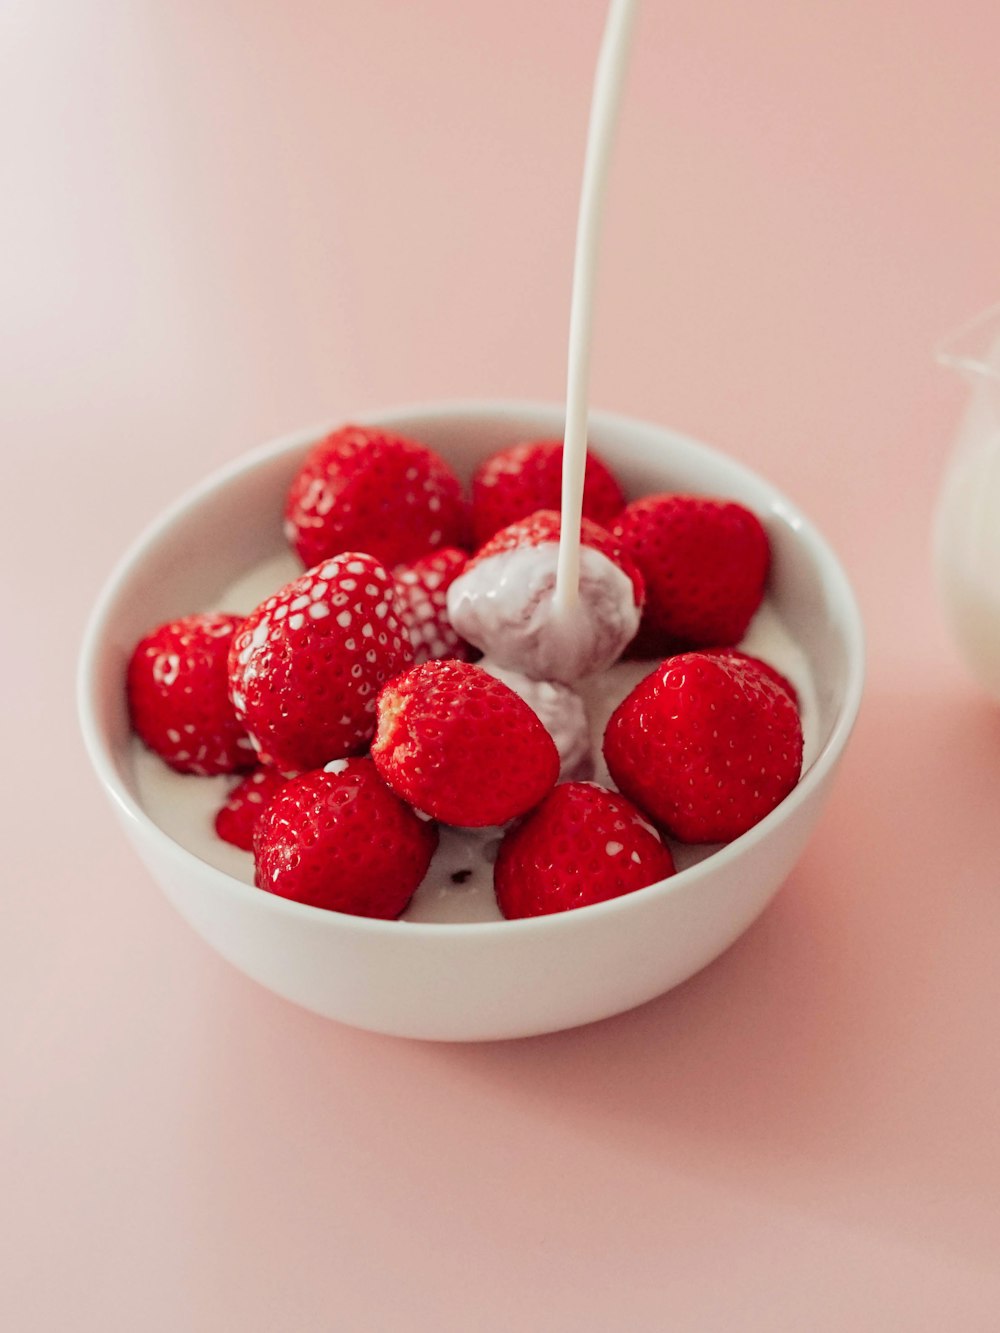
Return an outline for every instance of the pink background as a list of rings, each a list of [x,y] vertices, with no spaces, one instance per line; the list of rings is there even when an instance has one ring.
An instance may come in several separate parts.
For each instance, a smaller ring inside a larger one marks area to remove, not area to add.
[[[116,555],[148,519],[210,468],[289,428],[378,406],[448,396],[562,396],[571,253],[590,81],[604,14],[598,0],[228,2],[224,0],[13,0],[4,7],[0,115],[4,136],[3,555],[6,794],[3,804],[3,1268],[0,1325],[15,1331],[366,1329],[996,1330],[1000,1325],[1000,874],[995,827],[1000,777],[1000,715],[964,677],[934,605],[927,542],[932,503],[964,393],[931,360],[937,338],[1000,296],[1000,11],[993,0],[780,0],[647,2],[640,18],[607,222],[593,374],[594,404],[665,422],[718,445],[778,479],[835,542],[856,584],[870,631],[870,679],[861,721],[818,835],[773,907],[728,954],[678,991],[622,1018],[550,1038],[467,1049],[366,1036],[297,1011],[228,968],[173,915],[118,834],[77,739],[71,680],[85,614]]]

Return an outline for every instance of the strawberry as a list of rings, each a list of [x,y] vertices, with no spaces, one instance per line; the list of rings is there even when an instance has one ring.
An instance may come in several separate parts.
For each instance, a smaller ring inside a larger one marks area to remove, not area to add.
[[[469,560],[467,554],[457,548],[445,548],[425,556],[412,564],[397,566],[393,571],[398,587],[398,600],[401,618],[407,629],[413,646],[415,663],[441,658],[467,658],[472,650],[453,628],[447,613],[447,590],[456,577],[460,575]]]
[[[291,483],[285,504],[285,533],[307,568],[348,549],[369,551],[388,567],[417,560],[433,549],[466,544],[467,508],[458,479],[440,457],[418,442],[371,427],[344,426],[314,445]]]
[[[729,656],[692,652],[675,656],[660,664],[628,695],[611,716],[604,737],[604,757],[617,787],[678,840],[690,843],[725,843],[744,833],[778,805],[796,784],[801,770],[803,739],[798,712],[786,691],[756,667]]]
[[[629,893],[672,876],[675,869],[671,853],[630,800],[590,783],[570,782],[557,785],[537,808],[505,834],[494,869],[494,884],[499,907],[506,918],[537,916],[587,906]]]
[[[216,814],[214,825],[217,837],[243,850],[252,851],[253,833],[258,819],[276,792],[288,780],[276,769],[258,766],[229,792],[223,805]]]
[[[230,696],[263,762],[289,773],[322,767],[328,761],[364,750],[375,731],[375,698],[384,682],[411,664],[414,652],[397,612],[395,582],[382,565],[369,554],[349,552],[321,563],[273,594],[248,617],[234,637],[229,660]]]
[[[378,727],[371,754],[380,775],[398,795],[420,810],[443,822],[463,827],[500,825],[536,805],[556,782],[560,764],[557,748],[536,714],[513,690],[477,666],[456,661],[433,661],[417,666],[385,686],[378,698]]]
[[[367,756],[337,761],[328,770],[305,773],[283,784],[257,822],[253,842],[257,886],[270,892],[315,907],[363,916],[390,919],[399,917],[426,873],[439,839],[435,826],[419,818],[383,784]]]
[[[512,689],[531,707],[553,739],[560,757],[560,779],[589,779],[593,773],[593,745],[590,725],[584,700],[579,693],[566,685],[553,681],[532,679],[520,673],[500,666],[488,658],[482,658],[478,665]]]
[[[790,680],[770,664],[757,657],[735,648],[720,648],[701,650],[712,656],[722,656],[734,659],[758,670],[786,691],[795,706],[799,708],[798,693]]]
[[[132,726],[144,743],[177,772],[214,776],[253,767],[255,760],[252,744],[228,697],[227,660],[234,634],[241,623],[241,617],[224,613],[190,615],[160,625],[137,643],[127,668],[126,689]]]
[[[471,569],[494,556],[510,550],[538,546],[548,543],[558,544],[561,531],[561,513],[557,510],[539,510],[497,532],[473,554],[466,568]],[[628,576],[632,583],[636,603],[641,606],[644,599],[644,580],[638,565],[614,536],[594,521],[584,517],[581,526],[581,544],[603,554]]]
[[[647,598],[640,631],[641,651],[652,655],[674,650],[680,645],[703,647],[733,644],[741,638],[762,599],[770,564],[770,549],[766,532],[756,516],[738,503],[692,495],[660,494],[640,499],[627,506],[612,527],[612,534],[641,569],[646,583]]]
[[[501,529],[542,509],[561,509],[562,440],[539,440],[514,445],[491,456],[476,471],[472,480],[472,523],[475,542],[480,546]],[[625,498],[621,488],[605,463],[588,448],[584,482],[583,515],[606,527],[624,508]]]
[[[571,685],[583,677],[605,669],[617,660],[637,632],[644,593],[641,573],[607,531],[588,519],[582,519],[579,579],[576,597],[557,607],[555,600],[561,523],[559,512],[542,510],[503,529],[480,548],[448,590],[448,613],[455,630],[500,666],[539,680],[552,680]]]

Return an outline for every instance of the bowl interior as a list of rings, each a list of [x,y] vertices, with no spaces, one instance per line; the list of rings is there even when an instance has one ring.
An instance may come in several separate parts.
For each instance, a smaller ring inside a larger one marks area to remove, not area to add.
[[[155,623],[218,603],[222,592],[257,564],[287,550],[282,533],[282,512],[287,485],[306,448],[328,428],[322,425],[281,440],[213,476],[167,511],[124,557],[94,615],[84,652],[81,703],[90,751],[111,794],[134,810],[140,806],[122,680],[134,643]],[[590,441],[615,469],[630,498],[663,490],[699,492],[732,498],[755,510],[767,527],[774,555],[769,598],[806,658],[814,691],[816,750],[821,760],[839,730],[849,730],[860,695],[863,650],[857,606],[840,566],[827,544],[788,500],[767,481],[715,451],[662,428],[603,413],[591,415]],[[560,408],[532,405],[458,403],[361,417],[411,434],[439,452],[467,482],[477,464],[494,451],[520,440],[561,435],[563,419]]]

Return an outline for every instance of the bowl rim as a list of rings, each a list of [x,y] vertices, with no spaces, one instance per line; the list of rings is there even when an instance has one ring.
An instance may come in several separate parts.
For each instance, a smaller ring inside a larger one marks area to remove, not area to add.
[[[795,813],[835,768],[856,722],[863,692],[866,666],[866,638],[858,600],[837,554],[820,530],[765,476],[713,446],[661,424],[613,411],[591,409],[588,424],[604,433],[647,431],[669,437],[678,447],[718,462],[753,486],[764,486],[771,494],[771,512],[780,516],[806,543],[828,581],[841,614],[847,659],[845,688],[830,733],[805,774],[781,803],[748,831],[695,864],[634,892],[568,911],[527,918],[469,922],[441,922],[369,918],[311,906],[262,891],[209,864],[169,835],[152,819],[119,777],[110,745],[99,724],[96,704],[100,683],[97,666],[106,631],[121,592],[137,566],[191,507],[251,470],[320,438],[345,421],[390,428],[414,417],[456,419],[471,415],[494,423],[518,416],[549,417],[557,434],[565,414],[565,405],[537,399],[459,399],[413,403],[366,411],[288,432],[252,449],[216,469],[181,494],[142,528],[108,573],[87,620],[79,651],[76,684],[77,712],[85,749],[106,795],[138,836],[150,842],[169,858],[190,864],[193,871],[220,892],[260,904],[265,897],[267,909],[332,929],[397,939],[498,940],[587,928],[591,922],[629,910],[639,902],[672,895],[739,859]]]

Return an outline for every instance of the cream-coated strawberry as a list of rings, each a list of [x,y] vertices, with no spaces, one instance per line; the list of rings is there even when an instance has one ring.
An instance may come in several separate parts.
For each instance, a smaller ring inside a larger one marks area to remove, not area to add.
[[[229,661],[229,695],[263,762],[291,774],[321,767],[331,760],[365,751],[375,729],[375,699],[384,682],[413,663],[413,648],[398,613],[395,581],[382,564],[367,553],[346,552],[316,566],[268,598],[245,620],[233,640]]]
[[[552,544],[558,545],[561,531],[561,513],[557,510],[539,510],[497,532],[472,555],[467,567],[472,568],[500,554],[510,551]],[[585,517],[581,525],[581,544],[602,554],[627,576],[632,586],[634,600],[641,605],[644,599],[644,586],[643,577],[638,566],[608,529]]]
[[[643,601],[643,581],[640,571],[606,530],[585,518],[581,527],[580,576],[577,595],[567,607],[556,606],[555,594],[561,520],[557,511],[540,511],[494,535],[476,554],[448,590],[448,612],[455,629],[498,665],[538,680],[551,680],[570,685],[613,664],[636,633]]]

